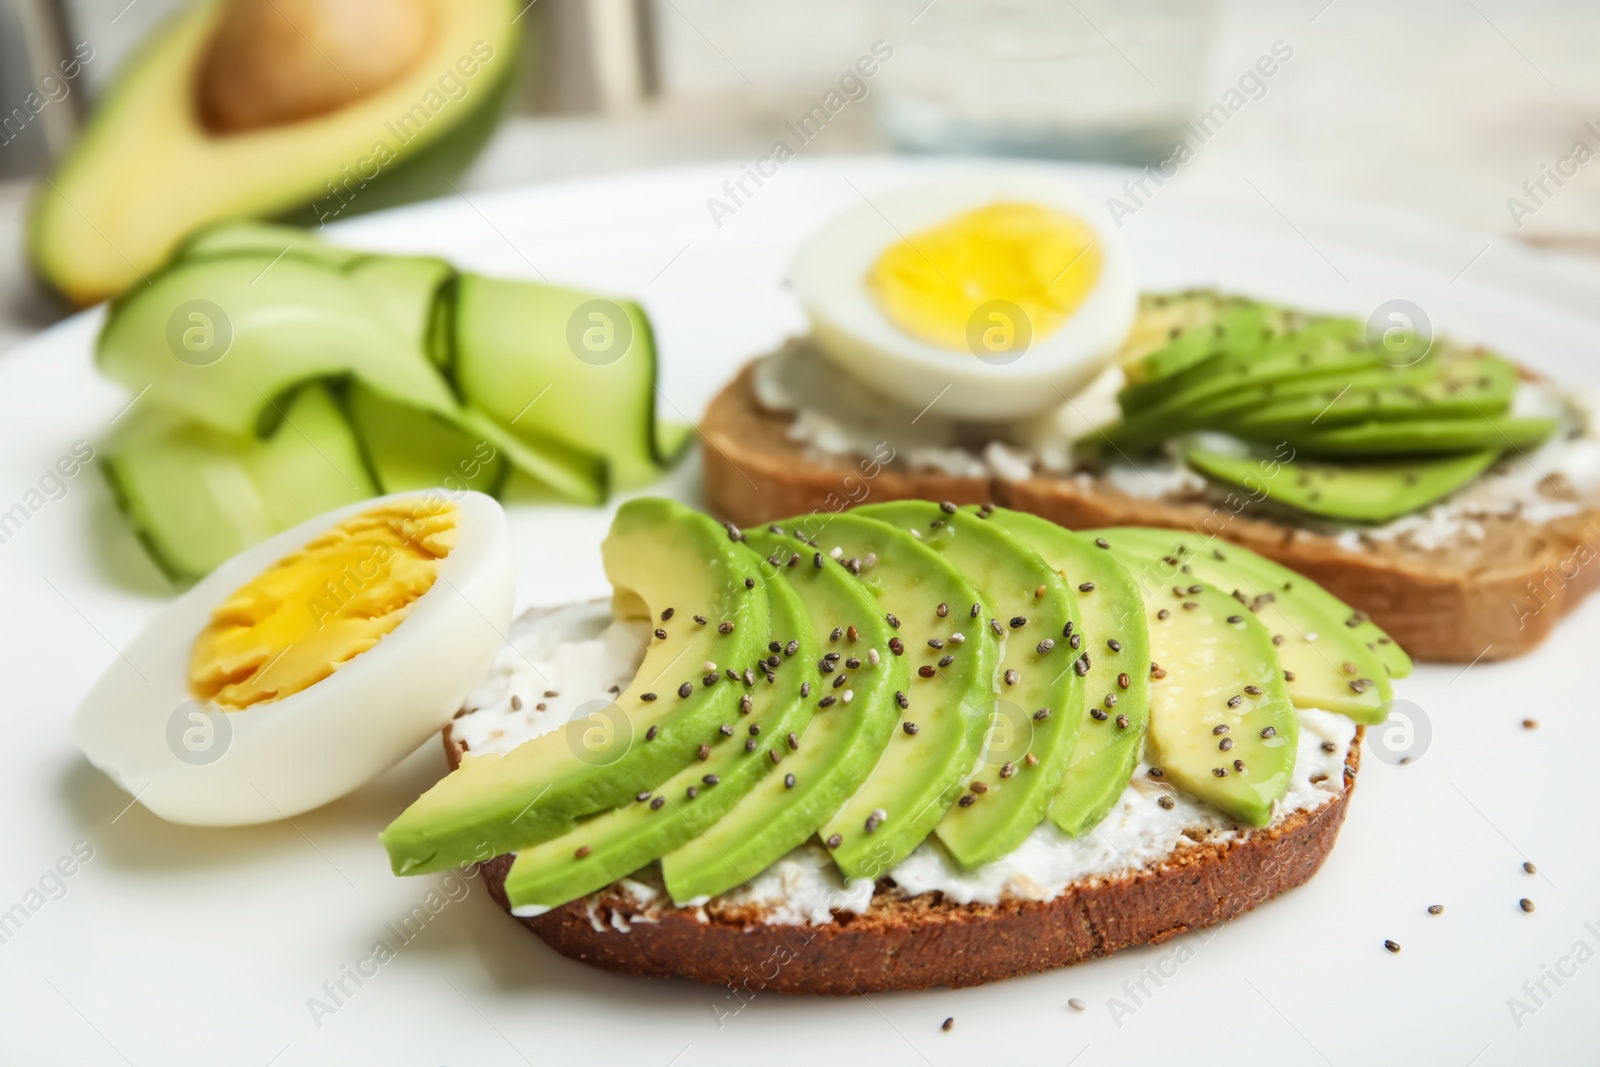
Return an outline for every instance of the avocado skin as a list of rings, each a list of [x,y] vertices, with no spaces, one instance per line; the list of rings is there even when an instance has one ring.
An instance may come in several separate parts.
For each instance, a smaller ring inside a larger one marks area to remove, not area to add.
[[[343,174],[336,165],[312,182],[296,181],[288,192],[280,185],[267,194],[259,210],[220,210],[199,223],[175,224],[165,245],[154,252],[116,248],[128,270],[120,285],[109,286],[73,277],[73,250],[53,248],[48,216],[75,186],[80,170],[116,167],[118,157],[101,162],[99,131],[117,99],[142,79],[170,75],[173,64],[152,71],[169,38],[187,32],[193,19],[213,17],[202,12],[219,7],[221,0],[203,0],[198,4],[179,8],[160,22],[120,66],[90,118],[52,174],[36,184],[24,217],[23,257],[36,284],[65,308],[82,308],[114,296],[150,276],[187,235],[211,223],[250,217],[319,228],[336,219],[452,192],[451,178],[463,171],[489,141],[532,64],[517,26],[509,34],[489,25],[484,32],[497,48],[487,79],[473,85],[472,102],[466,115],[448,116],[448,128],[419,147],[401,143],[395,160],[370,179],[359,179],[359,194],[346,199],[329,190]],[[352,135],[348,155],[353,162],[373,150],[371,130]],[[414,70],[395,84],[419,94],[432,82],[416,82]],[[206,175],[167,174],[170,181],[206,181]],[[504,0],[501,13],[510,16],[518,5]],[[328,114],[305,120],[305,124],[328,122]],[[294,126],[273,127],[274,135]],[[69,204],[66,212],[76,214],[79,209]],[[197,67],[199,63],[191,56],[184,58]],[[432,79],[438,72],[420,72]]]

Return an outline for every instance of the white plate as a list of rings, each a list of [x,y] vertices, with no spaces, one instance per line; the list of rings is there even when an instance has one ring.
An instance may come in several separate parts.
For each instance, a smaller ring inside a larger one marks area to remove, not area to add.
[[[353,797],[283,826],[208,832],[161,823],[89,767],[68,741],[67,718],[82,692],[166,596],[91,468],[29,515],[0,548],[0,714],[10,748],[0,780],[7,830],[0,859],[0,1062],[161,1064],[436,1063],[822,1064],[1120,1063],[1151,1055],[1182,1063],[1592,1063],[1600,952],[1600,849],[1594,844],[1598,600],[1577,612],[1538,653],[1509,664],[1424,668],[1399,690],[1432,720],[1432,745],[1407,767],[1368,758],[1339,844],[1316,880],[1229,925],[1065,970],[972,989],[835,1000],[759,995],[745,1003],[728,990],[613,976],[561,959],[512,923],[476,884],[392,877],[374,834],[443,770],[435,745]],[[716,227],[705,204],[740,167],[705,166],[443,201],[359,220],[337,230],[337,240],[371,248],[441,252],[467,267],[638,295],[653,314],[665,359],[665,406],[692,418],[739,363],[802,324],[781,283],[788,253],[823,214],[951,165],[873,159],[791,163]],[[1413,299],[1442,326],[1570,379],[1600,382],[1593,356],[1600,278],[1587,268],[1364,208],[1303,200],[1280,190],[1172,184],[1125,223],[1148,288],[1208,283],[1362,315],[1386,298]],[[0,513],[26,495],[76,440],[98,440],[129,398],[91,372],[96,312],[66,322],[0,360]],[[572,508],[521,508],[514,513],[522,604],[560,602],[605,591],[596,548],[609,514]],[[1111,196],[1127,174],[1079,167],[1069,172],[1095,196]],[[358,986],[349,972],[384,941],[396,956]],[[58,884],[46,874],[75,848],[94,855]],[[435,914],[412,911],[443,884],[463,888]],[[697,498],[694,460],[667,487]]]

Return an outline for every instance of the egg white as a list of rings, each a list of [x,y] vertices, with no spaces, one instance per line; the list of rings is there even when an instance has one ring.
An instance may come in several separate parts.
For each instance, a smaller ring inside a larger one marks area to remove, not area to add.
[[[1049,174],[1018,169],[989,171],[881,194],[827,221],[802,247],[793,265],[790,282],[809,319],[818,346],[838,369],[911,410],[921,410],[935,400],[942,415],[979,420],[1024,416],[1057,407],[1088,384],[1115,358],[1137,312],[1138,286],[1132,258],[1100,206]],[[1077,217],[1094,230],[1102,257],[1098,281],[1078,309],[1053,334],[1034,338],[1027,351],[1010,364],[986,361],[969,352],[949,350],[906,333],[879,310],[865,283],[871,267],[884,251],[913,234],[964,212],[1000,201],[1036,203]]]
[[[511,538],[500,504],[484,494],[428,490],[371,499],[323,514],[241,552],[167,606],[109,667],[76,710],[72,735],[89,760],[156,814],[172,822],[214,826],[248,825],[296,816],[348,793],[405,757],[449,721],[505,640],[514,598]],[[434,583],[393,631],[319,682],[282,700],[227,712],[192,697],[187,677],[194,643],[220,603],[267,568],[337,523],[386,503],[422,499],[433,492],[457,506],[457,542],[441,563]],[[171,733],[193,730],[193,746],[172,743]]]

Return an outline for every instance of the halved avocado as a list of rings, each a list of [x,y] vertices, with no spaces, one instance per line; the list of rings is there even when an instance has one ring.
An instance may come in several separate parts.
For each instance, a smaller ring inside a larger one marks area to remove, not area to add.
[[[425,32],[405,69],[382,87],[350,85],[355,99],[333,110],[297,120],[219,133],[200,105],[201,76],[230,5],[224,0],[204,0],[170,18],[119,71],[87,129],[54,175],[39,184],[30,208],[26,246],[29,262],[42,280],[79,306],[94,303],[148,277],[187,233],[215,220],[246,217],[292,217],[311,224],[429,194],[443,185],[442,178],[470,161],[493,128],[520,55],[520,29],[514,0],[412,0],[424,18]]]

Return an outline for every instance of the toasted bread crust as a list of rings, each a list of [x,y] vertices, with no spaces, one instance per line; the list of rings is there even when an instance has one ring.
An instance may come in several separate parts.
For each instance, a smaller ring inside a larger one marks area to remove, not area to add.
[[[1128,495],[1092,478],[1039,476],[1022,481],[950,476],[934,470],[908,471],[861,458],[812,455],[788,436],[790,417],[761,409],[755,397],[752,363],[716,396],[703,419],[705,491],[712,512],[741,526],[814,511],[828,513],[871,500],[930,499],[993,504],[1033,513],[1073,529],[1134,524],[1187,530],[1239,544],[1305,575],[1368,614],[1417,660],[1447,662],[1506,659],[1529,651],[1545,638],[1558,621],[1600,583],[1600,547],[1600,510],[1592,509],[1541,524],[1517,519],[1492,520],[1487,543],[1473,552],[1412,552],[1398,546],[1380,551],[1350,550],[1334,538],[1206,501],[1176,501]]]
[[[1318,870],[1337,838],[1355,782],[1364,730],[1358,729],[1345,759],[1345,789],[1319,808],[1295,812],[1268,828],[1223,841],[1205,840],[1128,875],[1082,881],[1050,901],[1007,900],[995,905],[949,903],[936,893],[908,899],[879,896],[864,914],[840,912],[826,925],[780,925],[764,922],[752,909],[727,907],[714,900],[704,909],[646,906],[615,887],[520,922],[562,955],[600,968],[647,977],[680,977],[731,988],[730,1010],[756,992],[844,995],[945,986],[962,987],[1064,966],[1140,944],[1159,944],[1177,935],[1231,919],[1308,880]],[[509,912],[504,885],[513,857],[501,855],[478,867],[490,895]],[[464,751],[447,726],[442,738],[452,770]]]

